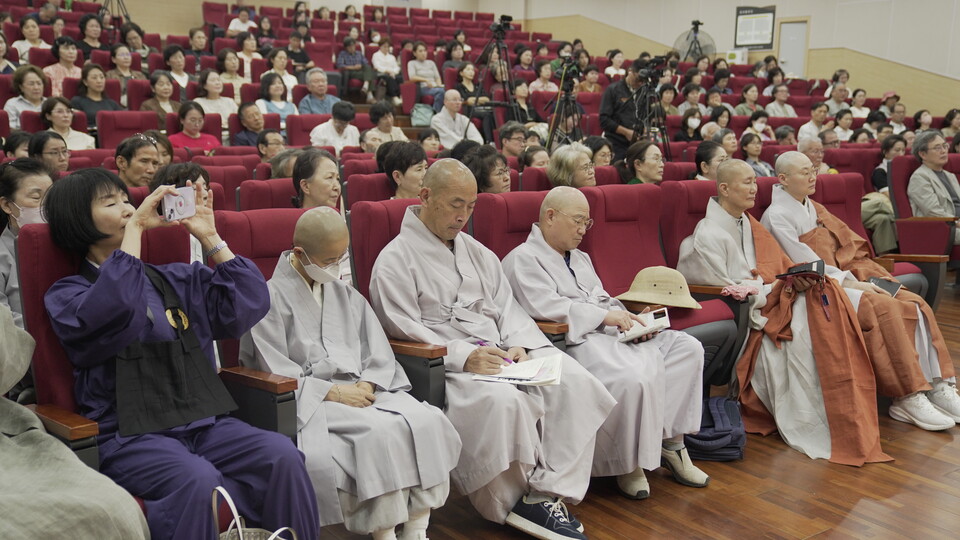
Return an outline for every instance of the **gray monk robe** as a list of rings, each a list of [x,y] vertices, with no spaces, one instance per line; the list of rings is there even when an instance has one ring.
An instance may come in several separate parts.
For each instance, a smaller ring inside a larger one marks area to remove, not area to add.
[[[528,348],[532,357],[558,353],[516,301],[496,256],[467,234],[457,234],[452,251],[418,219],[419,206],[408,207],[398,236],[382,251],[373,268],[370,290],[372,304],[387,333],[396,338],[446,345],[446,413],[464,441],[459,461],[451,476],[456,489],[471,495],[472,503],[485,518],[502,523],[520,496],[532,491],[579,502],[588,488],[596,433],[616,403],[600,382],[569,356],[563,355],[561,385],[532,387],[473,381],[473,374],[463,371],[465,360],[481,340],[505,349],[516,346]]]
[[[619,343],[617,328],[603,325],[603,320],[609,311],[625,309],[622,303],[606,293],[588,255],[580,250],[570,251],[570,267],[565,262],[563,256],[547,244],[538,224],[534,224],[527,240],[504,258],[503,268],[516,298],[534,319],[568,323],[569,329],[566,335],[567,352],[599,379],[617,400],[617,405],[599,431],[593,465],[594,476],[626,475],[640,467],[650,470],[660,467],[662,439],[697,431],[700,427],[703,356],[703,346],[694,338],[682,332],[668,330],[643,343]]]
[[[46,433],[37,416],[27,408],[0,396],[0,536],[5,540],[45,538],[88,538],[125,540],[151,537],[142,511],[132,496],[109,479],[83,464],[67,446]],[[14,325],[10,310],[0,303],[0,395],[9,390],[27,371],[35,343],[28,334]]]
[[[297,397],[299,446],[305,455],[307,468],[317,495],[322,525],[345,522],[350,531],[367,532],[388,528],[407,521],[408,517],[442,505],[449,491],[449,473],[458,460],[460,442],[456,431],[440,410],[420,402],[405,392],[411,387],[405,374],[399,367],[379,322],[361,294],[340,279],[312,289],[290,263],[288,250],[280,258],[272,279],[268,282],[272,309],[241,341],[241,364],[298,379]],[[359,408],[324,399],[334,384],[353,384],[362,380],[374,384],[376,399],[371,406]]]

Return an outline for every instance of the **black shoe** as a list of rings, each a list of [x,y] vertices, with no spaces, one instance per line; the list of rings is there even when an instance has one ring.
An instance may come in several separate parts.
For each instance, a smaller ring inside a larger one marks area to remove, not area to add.
[[[543,540],[586,540],[586,536],[578,528],[583,526],[569,515],[563,502],[559,499],[537,503],[529,503],[524,496],[516,504],[506,519],[506,523],[530,535]]]

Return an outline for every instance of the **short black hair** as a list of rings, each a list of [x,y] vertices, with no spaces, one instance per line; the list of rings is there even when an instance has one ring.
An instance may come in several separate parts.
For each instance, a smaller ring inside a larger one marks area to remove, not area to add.
[[[588,148],[595,154],[605,146],[613,150],[612,144],[609,140],[604,137],[600,136],[593,135],[587,137],[583,142],[584,146]]]
[[[244,102],[239,105],[237,112],[237,116],[240,121],[242,126],[243,114],[245,110],[251,107],[257,107],[256,102]],[[247,126],[243,126],[245,128]]]
[[[384,101],[379,101],[371,106],[369,110],[369,116],[372,123],[377,124],[381,119],[389,114],[393,114],[393,106]]]
[[[714,81],[721,79],[730,79],[731,73],[729,69],[722,68],[715,71],[714,76]]]
[[[103,22],[101,18],[97,14],[93,13],[88,13],[81,17],[78,23],[78,26],[80,30],[81,36],[85,36],[85,31],[87,26],[90,22],[94,20],[101,25],[101,29],[103,26]]]
[[[274,129],[270,128],[266,128],[259,132],[256,143],[257,152],[262,158],[265,154],[259,150],[261,145],[266,146],[268,143],[267,136],[271,134],[278,134],[282,136],[279,130]]]
[[[28,145],[28,153],[31,158],[42,159],[43,150],[47,142],[52,139],[58,139],[66,144],[61,135],[53,131],[45,130],[31,134]]]
[[[199,104],[194,101],[186,101],[182,103],[180,108],[178,112],[178,117],[181,124],[182,124],[186,116],[191,110],[195,110],[200,113],[205,120],[205,113],[203,109]]]
[[[377,172],[385,172],[385,160],[387,155],[393,147],[403,141],[388,141],[381,144],[377,149],[374,155],[377,166]]]
[[[14,130],[8,135],[4,141],[3,148],[4,154],[10,158],[22,144],[28,144],[31,136],[31,134],[21,130]]]
[[[387,176],[391,184],[396,185],[393,181],[393,171],[399,171],[402,175],[410,168],[422,162],[427,160],[426,153],[419,144],[407,141],[402,141],[397,144],[391,146],[383,162],[383,171]]]
[[[129,163],[134,157],[140,148],[150,146],[156,147],[158,142],[152,137],[138,133],[123,140],[117,147],[115,151],[115,159],[122,157]]]
[[[92,202],[99,197],[119,192],[129,197],[128,188],[116,174],[103,168],[88,168],[79,170],[56,181],[48,191],[43,203],[43,211],[50,229],[52,240],[59,247],[75,255],[82,257],[86,255],[92,245],[110,236],[96,229],[92,214]]]
[[[259,97],[267,102],[271,101],[270,88],[274,81],[279,81],[284,87],[284,99],[286,96],[286,91],[288,90],[285,83],[283,82],[283,78],[276,72],[262,74],[260,85]]]
[[[184,49],[180,45],[176,44],[172,44],[165,47],[163,51],[163,58],[165,63],[169,65],[169,59],[173,56],[178,52],[185,55]]]
[[[30,158],[18,158],[15,160],[0,164],[0,198],[4,198],[9,201],[13,201],[16,193],[21,187],[21,183],[23,179],[29,176],[42,175],[50,175],[49,171],[43,163],[36,159]],[[5,229],[9,220],[9,215],[5,212],[0,212],[0,231]]]
[[[187,181],[195,181],[198,177],[202,177],[205,181],[208,189],[210,188],[210,176],[208,171],[198,164],[191,162],[185,163],[172,163],[162,167],[157,171],[149,184],[149,190],[152,192],[162,185],[173,185],[177,187],[185,187]]]
[[[526,130],[523,124],[516,121],[508,121],[502,125],[499,131],[499,135],[502,145],[502,141],[509,138],[516,133],[525,134]]]
[[[347,101],[341,100],[334,104],[332,108],[332,118],[336,120],[351,122],[355,119],[356,115],[355,108],[353,104]]]
[[[491,187],[490,176],[498,165],[502,165],[507,166],[507,159],[493,147],[488,145],[480,145],[469,150],[461,161],[471,170],[476,179],[478,191],[483,192]]]
[[[42,125],[47,128],[51,128],[52,124],[46,115],[50,115],[57,104],[62,104],[72,111],[72,107],[69,100],[62,96],[55,97],[50,97],[45,99],[42,103],[40,112]]]
[[[296,194],[291,201],[294,207],[301,208],[303,203],[303,191],[300,184],[302,180],[311,178],[314,174],[322,159],[330,159],[335,165],[339,166],[337,159],[329,152],[325,150],[317,148],[307,148],[296,159],[293,170],[292,180]]]
[[[435,137],[439,140],[439,134],[436,129],[432,128],[425,128],[420,131],[418,135],[418,141],[422,143],[424,141],[431,136]]]
[[[55,39],[51,47],[50,51],[54,58],[58,61],[60,60],[60,48],[66,46],[71,46],[77,47],[77,42],[72,38],[68,36],[62,36]]]
[[[462,162],[467,152],[481,145],[481,144],[468,139],[464,139],[457,143],[451,150],[451,156],[452,158]]]
[[[710,140],[699,143],[695,153],[695,158],[697,170],[697,174],[702,173],[701,164],[705,162],[707,163],[714,158],[718,151],[723,149],[723,146],[719,143]]]
[[[205,98],[208,96],[208,92],[205,88],[208,79],[211,74],[218,74],[215,70],[208,68],[201,71],[198,77],[196,92],[196,97]]]

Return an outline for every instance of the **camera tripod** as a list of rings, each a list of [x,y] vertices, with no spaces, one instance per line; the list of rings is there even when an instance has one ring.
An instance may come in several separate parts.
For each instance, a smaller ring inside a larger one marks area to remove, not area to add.
[[[699,37],[699,28],[703,23],[698,20],[694,20],[692,23],[692,27],[691,31],[693,35],[692,39],[683,60],[691,59],[695,61],[703,55]]]
[[[561,74],[561,84],[560,94],[553,100],[556,104],[546,143],[548,151],[552,152],[555,148],[563,145],[581,141],[583,137],[580,109],[573,92],[573,76],[568,72],[573,65],[572,61],[564,62]]]
[[[480,50],[484,52],[497,50],[499,58],[498,64],[504,66],[503,83],[504,102],[496,102],[491,100],[488,104],[491,117],[490,121],[494,132],[497,128],[496,116],[492,112],[494,107],[506,107],[514,119],[520,119],[520,110],[513,95],[514,85],[514,77],[506,59],[509,58],[508,49],[504,41],[506,32],[510,27],[510,20],[505,20],[505,16],[502,16],[500,21],[490,26],[494,37]],[[468,117],[468,123],[463,135],[464,139],[472,121],[482,109],[478,110],[478,104],[483,85],[490,70],[491,64],[488,59],[487,64],[479,71],[474,81],[475,89],[472,95],[466,98],[477,97]]]
[[[631,144],[641,140],[649,140],[655,143],[663,143],[663,149],[664,159],[669,161],[671,158],[666,129],[666,114],[659,102],[654,79],[645,83],[633,95],[637,121],[633,130],[634,135]]]

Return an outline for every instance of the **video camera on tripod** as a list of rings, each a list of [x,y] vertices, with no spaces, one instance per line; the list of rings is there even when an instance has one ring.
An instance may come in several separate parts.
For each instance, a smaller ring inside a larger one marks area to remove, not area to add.
[[[663,75],[663,71],[667,64],[667,60],[665,56],[654,56],[648,60],[646,64],[637,72],[638,79],[642,80],[644,84],[651,84],[655,86],[657,85],[659,80]]]
[[[509,15],[501,15],[499,20],[490,25],[489,29],[493,32],[496,39],[502,40],[505,38],[506,32],[513,29],[512,24],[513,17]]]

